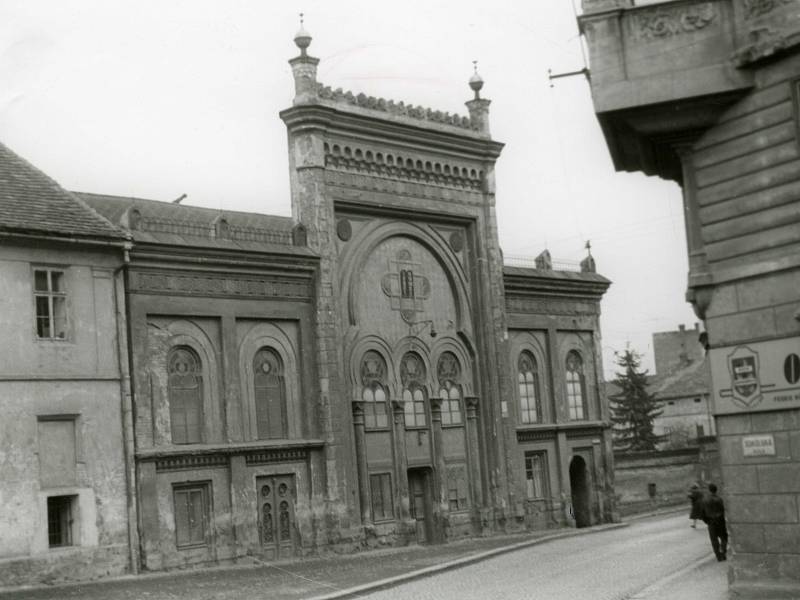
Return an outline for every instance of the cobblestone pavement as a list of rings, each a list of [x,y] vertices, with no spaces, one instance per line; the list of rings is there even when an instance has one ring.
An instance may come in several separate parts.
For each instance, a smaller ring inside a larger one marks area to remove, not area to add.
[[[711,548],[705,527],[698,524],[698,529],[691,529],[685,514],[637,521],[627,528],[562,539],[508,553],[473,565],[364,596],[372,600],[388,600],[413,598],[417,600],[437,600],[455,598],[461,600],[512,599],[537,600],[675,600],[723,600],[727,597],[726,564],[710,560]]]

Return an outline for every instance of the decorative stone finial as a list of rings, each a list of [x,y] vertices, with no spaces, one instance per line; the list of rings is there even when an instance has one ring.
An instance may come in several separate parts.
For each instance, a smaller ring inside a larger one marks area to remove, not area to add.
[[[312,39],[311,35],[304,29],[304,14],[299,12],[300,20],[300,28],[297,32],[293,40],[300,50],[303,57],[307,56],[306,51],[310,44]]]
[[[474,91],[475,95],[475,99],[480,99],[479,93],[485,83],[477,71],[477,60],[473,60],[473,67],[474,71],[473,75],[469,78],[469,84],[470,88]]]

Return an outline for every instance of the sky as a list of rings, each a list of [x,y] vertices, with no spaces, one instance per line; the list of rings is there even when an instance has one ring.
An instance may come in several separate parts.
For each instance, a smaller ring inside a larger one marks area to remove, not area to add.
[[[579,262],[586,254],[585,243],[590,240],[598,272],[614,282],[600,305],[605,377],[613,377],[615,352],[630,348],[643,354],[643,366],[653,372],[652,333],[693,326],[697,319],[684,299],[688,267],[680,190],[677,184],[638,174],[615,172],[592,107],[589,83],[581,76],[548,81],[548,68],[557,73],[579,70],[585,63],[571,0],[433,2],[414,0],[400,2],[221,0],[0,0],[0,140],[68,189],[169,201],[187,193],[186,205],[291,215],[285,128],[277,113],[291,105],[294,84],[287,61],[298,53],[292,41],[302,12],[313,40],[308,53],[321,59],[317,79],[332,87],[467,115],[468,83],[474,60],[485,83],[481,96],[491,99],[491,135],[506,145],[496,167],[498,226],[504,255],[533,258],[547,247],[555,261]]]

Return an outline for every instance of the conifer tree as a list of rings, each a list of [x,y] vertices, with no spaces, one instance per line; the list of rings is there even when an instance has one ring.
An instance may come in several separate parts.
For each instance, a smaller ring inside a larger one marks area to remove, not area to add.
[[[656,449],[656,444],[663,440],[665,436],[659,436],[653,433],[653,420],[662,414],[661,406],[647,390],[647,371],[641,371],[640,355],[634,351],[627,349],[622,353],[617,353],[617,364],[623,371],[617,373],[613,382],[621,391],[609,397],[614,437],[614,448],[623,451],[651,451]]]

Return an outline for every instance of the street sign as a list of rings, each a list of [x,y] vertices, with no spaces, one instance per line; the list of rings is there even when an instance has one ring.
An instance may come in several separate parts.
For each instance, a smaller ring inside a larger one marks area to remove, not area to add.
[[[762,435],[753,435],[742,437],[743,454],[745,457],[760,456],[773,456],[776,454],[775,449],[774,436],[771,434],[766,434]]]
[[[709,355],[713,386],[714,414],[736,414],[795,408],[800,407],[800,337],[795,337],[709,349]]]

